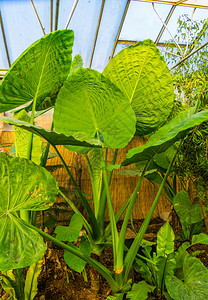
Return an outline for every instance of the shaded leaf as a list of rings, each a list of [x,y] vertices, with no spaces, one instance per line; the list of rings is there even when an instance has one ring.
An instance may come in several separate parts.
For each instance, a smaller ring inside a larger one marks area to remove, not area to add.
[[[64,241],[72,242],[77,240],[79,236],[80,230],[81,230],[83,225],[83,221],[82,217],[77,214],[74,214],[71,219],[69,226],[57,226],[55,230],[57,240]]]
[[[132,289],[131,291],[127,293],[127,299],[136,300],[144,300],[148,298],[148,293],[150,293],[154,291],[155,287],[148,284],[144,281],[140,281],[139,283],[133,285]]]
[[[188,130],[195,126],[200,124],[208,120],[208,110],[199,112],[200,113],[193,114],[195,111],[195,107],[190,109],[182,112],[162,127],[155,133],[150,137],[147,143],[138,147],[132,149],[127,153],[126,158],[122,163],[122,165],[128,165],[132,163],[135,163],[140,161],[149,160],[157,153],[161,153],[165,151],[172,145],[177,141],[182,138],[187,134]]]
[[[73,254],[70,252],[65,250],[64,253],[64,259],[67,265],[72,269],[77,272],[81,273],[83,270],[86,264],[86,262]],[[91,252],[91,247],[89,241],[84,237],[83,236],[80,243],[80,247],[78,249],[74,244],[70,244],[74,249],[78,250],[82,253],[88,256],[90,256]]]
[[[199,203],[195,202],[192,203],[188,194],[186,191],[182,190],[183,191],[178,192],[174,198],[173,201],[174,208],[180,219],[181,223],[191,224],[199,222],[204,219],[201,208]]]
[[[208,235],[204,233],[199,233],[201,234],[195,235],[192,237],[192,245],[194,244],[201,243],[199,244],[204,244],[208,245]]]

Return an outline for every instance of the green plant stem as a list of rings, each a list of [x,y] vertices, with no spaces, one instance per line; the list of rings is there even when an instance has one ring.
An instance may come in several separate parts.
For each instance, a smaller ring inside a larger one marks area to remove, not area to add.
[[[59,189],[59,193],[65,200],[70,206],[76,214],[80,215],[83,220],[84,224],[89,236],[92,238],[92,229],[90,225],[81,213],[70,199],[68,199]]]
[[[103,177],[106,193],[107,200],[109,213],[110,223],[111,224],[112,236],[113,251],[114,259],[114,270],[118,269],[117,268],[117,257],[118,239],[118,233],[117,229],[116,224],[114,213],[112,203],[110,192],[108,179],[107,175],[105,162],[103,156],[102,157],[102,163]]]
[[[116,223],[119,221],[122,215],[128,206],[130,202],[131,198],[129,198],[119,211],[116,215],[115,217]],[[111,224],[110,224],[106,227],[105,232],[105,236],[108,237],[110,235],[111,231]]]
[[[43,159],[42,158],[41,166],[45,167],[47,162],[48,155],[50,146],[50,144],[48,141],[47,143]],[[54,127],[53,122],[52,122],[50,131],[54,131],[53,130]]]
[[[85,154],[85,156],[89,172],[92,186],[93,194],[94,210],[95,218],[97,219],[98,210],[99,204],[99,200],[96,190],[94,182],[94,179],[92,170],[89,158],[87,154]]]
[[[97,219],[102,233],[104,230],[104,222],[106,207],[106,190],[104,189],[102,189],[100,203],[98,214],[98,215]],[[118,153],[118,149],[115,149],[115,150],[112,162],[113,166],[115,164]],[[110,187],[113,172],[113,170],[108,172],[108,184]],[[107,150],[106,148],[105,165],[107,165]]]
[[[144,168],[140,178],[139,179],[134,191],[130,198],[130,201],[128,206],[127,211],[125,215],[120,234],[119,241],[118,251],[117,256],[117,260],[118,258],[120,269],[123,265],[124,248],[125,242],[125,237],[126,231],[128,224],[129,219],[134,205],[138,195],[138,191],[140,187],[144,177],[147,169],[151,161],[152,160],[148,161],[145,167]]]
[[[70,178],[78,193],[85,208],[91,223],[93,233],[93,237],[94,241],[99,241],[101,238],[101,234],[99,226],[94,214],[87,200],[82,193],[77,183],[68,167],[60,153],[55,145],[53,145],[54,148],[62,163]]]
[[[118,287],[115,281],[111,272],[104,266],[100,263],[94,259],[77,250],[73,247],[72,248],[69,244],[67,245],[46,233],[34,226],[22,220],[21,221],[23,224],[39,233],[40,235],[47,239],[51,241],[55,244],[64,249],[72,253],[81,259],[88,263],[98,271],[107,281],[110,285],[112,290],[114,293],[118,291]]]
[[[143,238],[151,219],[157,204],[161,195],[167,179],[171,169],[176,157],[177,153],[178,152],[176,152],[168,168],[165,176],[162,182],[158,192],[153,203],[151,208],[146,217],[139,231],[126,256],[124,262],[124,280],[126,281],[128,277],[129,272],[137,253],[141,244]]]
[[[29,136],[29,138],[27,150],[27,159],[30,160],[31,160],[32,154],[32,149],[33,137],[33,133],[30,133]],[[31,222],[32,220],[31,212],[27,210],[21,210],[20,213],[21,218],[27,222]],[[34,122],[34,118],[36,105],[37,99],[37,92],[36,94],[33,101],[32,110],[30,120],[30,124],[33,124]]]

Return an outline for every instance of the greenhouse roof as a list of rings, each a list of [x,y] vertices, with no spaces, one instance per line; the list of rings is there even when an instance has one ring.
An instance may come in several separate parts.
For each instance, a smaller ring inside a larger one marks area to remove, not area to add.
[[[68,28],[73,30],[75,37],[73,51],[73,56],[80,53],[84,62],[84,67],[92,68],[99,71],[103,70],[111,58],[122,49],[141,40],[152,39],[161,51],[164,43],[168,41],[175,46],[175,42],[173,38],[177,30],[177,21],[180,16],[187,14],[192,21],[199,21],[208,18],[208,0],[156,0],[152,1],[148,0],[42,0],[0,0],[0,76],[2,77],[12,64],[25,49],[38,39],[54,30]],[[203,40],[203,45],[207,45],[207,41]]]

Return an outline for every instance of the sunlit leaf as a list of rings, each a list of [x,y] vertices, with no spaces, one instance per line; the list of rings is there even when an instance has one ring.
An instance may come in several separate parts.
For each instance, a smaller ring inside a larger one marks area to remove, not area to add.
[[[69,30],[58,30],[43,37],[34,43],[27,49],[24,52],[13,64],[2,80],[0,87],[0,112],[4,112],[25,104],[30,101],[37,100],[37,104],[36,107],[39,107],[46,97],[51,95],[55,91],[55,95],[69,74],[71,63],[73,39],[73,31]]]
[[[123,91],[131,104],[136,116],[137,121],[136,130],[136,135],[143,136],[154,131],[165,122],[171,111],[173,103],[174,97],[172,77],[158,49],[151,40],[146,40],[129,47],[119,52],[108,64],[103,73],[106,76]]]

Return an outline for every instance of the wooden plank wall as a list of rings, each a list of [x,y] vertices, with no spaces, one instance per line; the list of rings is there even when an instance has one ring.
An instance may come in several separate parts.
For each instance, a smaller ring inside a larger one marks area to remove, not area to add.
[[[115,212],[117,212],[128,199],[133,191],[136,185],[138,179],[135,177],[131,177],[123,175],[117,174],[114,170],[114,175],[112,179],[111,190],[112,199]],[[157,192],[157,188],[154,187],[148,180],[144,180],[141,187],[134,207],[133,216],[136,219],[142,219],[145,217],[149,210]],[[75,166],[79,163],[81,170],[81,189],[88,194],[92,194],[92,190],[87,166],[85,160],[85,158],[82,154],[77,157],[76,153],[69,151],[62,146],[58,148],[66,161],[67,165],[71,166]],[[73,188],[72,184],[66,172],[63,168],[60,168],[51,172],[55,177],[59,185],[68,188]],[[118,157],[117,163],[120,163],[124,159],[127,152],[131,148],[142,144],[138,138],[134,138],[129,144],[126,148],[120,150]],[[170,211],[171,207],[168,201],[162,196],[158,204],[153,217],[158,217],[162,211]],[[6,143],[14,143],[14,135],[13,131],[3,131],[0,137],[0,146]],[[53,166],[62,164],[57,156],[55,158],[48,160],[48,165]],[[37,125],[46,125],[46,120],[44,121],[41,120]],[[110,151],[109,160],[110,164],[113,155],[113,151]],[[43,126],[48,128],[51,122],[47,121],[47,126]],[[71,170],[76,178],[76,175],[74,169]],[[6,147],[6,152],[9,153],[9,147]],[[108,220],[108,215],[106,215],[106,219]]]

